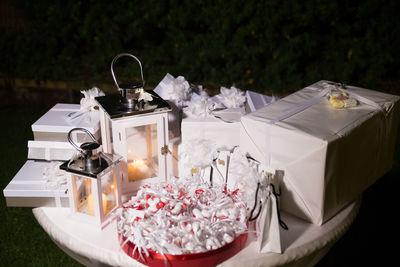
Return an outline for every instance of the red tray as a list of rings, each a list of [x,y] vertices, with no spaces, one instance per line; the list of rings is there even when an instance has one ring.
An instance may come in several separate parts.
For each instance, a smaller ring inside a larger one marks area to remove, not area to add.
[[[248,234],[244,233],[236,238],[234,241],[221,247],[217,249],[205,252],[177,255],[165,254],[164,256],[151,250],[148,250],[149,256],[144,253],[142,253],[143,260],[140,256],[137,250],[134,250],[135,246],[132,242],[127,242],[122,249],[127,255],[140,262],[146,265],[150,266],[159,267],[157,266],[164,267],[166,266],[171,267],[188,267],[186,266],[195,267],[214,266],[228,259],[238,253],[245,245],[247,240]],[[122,242],[126,241],[126,237],[122,237]]]

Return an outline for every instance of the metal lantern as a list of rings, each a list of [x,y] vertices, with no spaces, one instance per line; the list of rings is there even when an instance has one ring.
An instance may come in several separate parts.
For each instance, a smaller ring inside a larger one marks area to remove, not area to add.
[[[116,94],[108,95],[96,98],[100,108],[100,118],[102,141],[104,152],[120,154],[123,158],[122,171],[122,190],[124,194],[134,193],[142,183],[149,183],[167,179],[168,123],[168,113],[171,109],[170,105],[152,90],[143,90],[144,85],[142,65],[139,59],[131,54],[124,53],[118,55],[112,60],[111,67],[112,76],[120,94]],[[130,57],[136,60],[140,67],[142,81],[123,84],[119,84],[114,73],[114,64],[120,57]]]
[[[74,215],[104,228],[111,218],[112,211],[121,204],[120,183],[120,175],[119,164],[121,156],[114,155],[101,152],[101,146],[96,140],[94,136],[87,130],[83,128],[75,128],[68,132],[68,140],[75,149],[79,152],[70,160],[61,165],[60,168],[68,172],[69,174],[68,184],[69,190],[70,207]],[[92,140],[92,142],[85,142],[79,146],[74,143],[71,138],[71,134],[76,131],[80,131],[86,133]]]

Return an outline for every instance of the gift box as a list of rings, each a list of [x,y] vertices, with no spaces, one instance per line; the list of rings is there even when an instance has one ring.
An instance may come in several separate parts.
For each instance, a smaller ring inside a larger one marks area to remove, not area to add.
[[[80,104],[66,104],[58,103],[35,122],[32,126],[33,135],[35,141],[49,141],[68,142],[67,135],[70,130],[77,127],[84,128],[91,132],[98,141],[100,138],[100,126],[99,117],[97,111],[92,111],[75,118],[74,117],[75,114],[80,111]],[[87,136],[83,133],[75,133],[72,137],[74,142],[82,143],[89,140]]]
[[[98,112],[94,110],[86,113],[81,111],[79,104],[66,104],[58,103],[35,122],[32,126],[34,140],[28,141],[28,159],[45,160],[69,160],[75,152],[75,151],[67,139],[68,132],[72,129],[78,127],[87,129],[94,135],[97,140],[100,140],[100,125]],[[71,134],[71,139],[79,145],[84,142],[90,141],[89,137],[83,133],[80,132]]]
[[[46,168],[53,166],[54,162],[49,162],[28,160],[13,178],[3,191],[4,196],[6,200],[7,206],[28,207],[69,207],[69,201],[66,183],[49,182],[44,178],[43,174]]]
[[[400,115],[400,97],[366,89],[350,86],[342,90],[339,85],[325,81],[321,81],[314,84],[241,118],[240,146],[254,158],[272,168],[284,170],[285,174],[282,185],[281,208],[286,211],[313,223],[320,225],[329,219],[357,197],[380,177],[391,169]],[[337,88],[354,99],[358,106],[336,110],[325,95],[332,89],[328,86]]]
[[[50,161],[51,160],[61,160],[63,161],[71,159],[76,152],[76,151],[69,142],[45,141],[33,141],[31,139],[28,143],[28,159],[38,159]]]
[[[210,115],[206,117],[198,117],[193,115],[189,112],[184,112],[184,113],[181,125],[181,133],[182,143],[191,142],[192,140],[205,139],[212,140],[216,143],[217,147],[231,147],[239,145],[240,131],[240,118],[244,113],[244,109],[227,109],[225,110],[215,111]]]

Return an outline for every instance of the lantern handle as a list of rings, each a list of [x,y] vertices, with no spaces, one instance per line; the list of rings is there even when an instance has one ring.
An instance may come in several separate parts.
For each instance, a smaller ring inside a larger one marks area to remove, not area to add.
[[[114,63],[120,58],[126,56],[130,57],[136,60],[138,63],[140,67],[141,74],[141,78],[143,86],[144,86],[144,82],[142,65],[139,59],[135,56],[131,54],[127,53],[121,53],[114,57],[111,64],[111,70],[112,76],[116,86],[117,86],[118,90],[120,90],[116,77],[114,71]]]
[[[68,133],[68,134],[67,138],[70,144],[77,150],[84,155],[86,154],[82,148],[80,147],[75,143],[73,141],[71,137],[72,132],[76,131],[80,131],[84,132],[90,136],[93,142],[99,144],[98,142],[95,138],[92,133],[90,133],[87,129],[83,128],[72,128]]]

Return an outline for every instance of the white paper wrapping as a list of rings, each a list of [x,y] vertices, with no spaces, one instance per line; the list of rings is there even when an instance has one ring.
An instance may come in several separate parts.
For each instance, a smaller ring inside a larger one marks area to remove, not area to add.
[[[55,170],[53,172],[47,168],[51,168],[54,170],[56,163],[52,162],[36,161],[28,160],[13,178],[3,191],[4,196],[7,202],[7,206],[34,207],[69,207],[69,201],[66,182],[61,171]],[[48,176],[51,172],[58,175],[55,175]]]
[[[214,117],[199,118],[194,116],[189,113],[185,113],[182,121],[181,128],[181,135],[183,144],[191,140],[196,139],[204,139],[213,140],[218,148],[221,147],[231,147],[239,145],[240,131],[240,122],[239,122],[241,115],[236,114],[232,116],[235,117],[236,115],[236,122],[226,122],[221,119]]]
[[[251,112],[252,112],[261,108],[267,105],[276,101],[277,99],[273,96],[269,96],[263,95],[259,93],[247,90],[246,93],[247,104]]]
[[[347,91],[354,94],[369,103],[361,102],[357,107],[340,110],[334,109],[326,98],[314,98],[325,88],[322,84],[327,81],[320,81],[293,94],[241,118],[241,126],[240,145],[242,150],[246,151],[254,158],[274,168],[281,169],[285,171],[281,204],[282,209],[311,222],[320,225],[326,221],[334,215],[391,168],[393,157],[395,140],[399,124],[400,108],[399,97],[370,90],[349,86]],[[301,105],[305,103],[311,103],[310,107]],[[370,103],[380,105],[381,109]]]
[[[100,138],[100,121],[98,112],[91,112],[90,118],[86,119],[73,120],[67,119],[80,111],[80,104],[66,104],[58,103],[47,112],[34,123],[32,125],[32,129],[35,141],[50,141],[67,142],[67,135],[70,130],[77,127],[85,128],[89,131],[98,139]],[[87,134],[77,135],[73,134],[72,139],[76,142],[82,142],[87,141]]]

